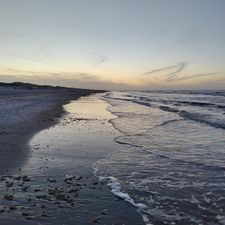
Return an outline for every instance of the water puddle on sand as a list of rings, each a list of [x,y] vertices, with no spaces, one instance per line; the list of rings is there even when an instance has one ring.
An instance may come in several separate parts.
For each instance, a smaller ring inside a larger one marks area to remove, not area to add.
[[[109,120],[116,117],[106,110],[109,104],[95,96],[91,96],[89,97],[84,97],[77,101],[74,101],[64,106],[66,113],[60,120],[59,124],[55,125],[55,126],[40,132],[29,142],[32,150],[32,155],[24,170],[29,171],[33,174],[36,173],[40,174],[41,173],[68,173],[68,168],[71,172],[88,173],[92,172],[92,164],[99,159],[110,153],[115,149],[117,144],[112,140],[116,136],[117,132],[108,121]]]

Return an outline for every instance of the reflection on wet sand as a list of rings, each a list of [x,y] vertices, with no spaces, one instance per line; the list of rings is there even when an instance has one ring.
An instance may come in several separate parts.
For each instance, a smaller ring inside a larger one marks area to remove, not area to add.
[[[123,202],[118,201],[112,196],[108,187],[98,180],[93,174],[93,163],[117,149],[118,145],[113,140],[117,132],[107,120],[115,117],[105,109],[110,105],[94,96],[86,97],[65,106],[67,113],[63,116],[58,124],[35,135],[30,142],[31,156],[24,167],[17,174],[4,176],[0,182],[0,186],[2,193],[6,193],[2,202],[3,208],[2,220],[6,223],[21,224],[35,224],[39,222],[46,224],[72,224],[76,223],[81,225],[102,222],[109,225],[113,220],[115,224],[131,224],[131,221],[136,221],[135,224],[143,224],[140,217],[135,211],[135,209]]]

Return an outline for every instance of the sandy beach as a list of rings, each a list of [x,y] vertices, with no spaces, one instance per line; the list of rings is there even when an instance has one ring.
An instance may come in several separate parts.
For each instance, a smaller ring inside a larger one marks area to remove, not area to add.
[[[91,94],[96,91],[77,89],[72,89],[60,88],[56,89],[50,88],[25,88],[15,85],[17,86],[1,86],[0,89],[0,146],[1,155],[0,162],[0,171],[1,173],[8,170],[16,169],[23,165],[29,155],[29,151],[27,148],[27,143],[34,134],[42,129],[49,127],[56,123],[63,112],[62,105],[73,99],[76,99],[83,95]]]
[[[132,205],[113,196],[106,182],[101,181],[94,175],[95,163],[118,149],[118,144],[112,140],[118,133],[108,121],[115,117],[105,109],[110,105],[94,96],[86,97],[77,100],[80,96],[90,94],[88,91],[71,93],[61,90],[37,92],[33,90],[14,90],[9,92],[5,91],[1,96],[1,146],[1,159],[0,168],[1,172],[0,183],[1,201],[0,206],[1,224],[96,224],[144,224],[141,217]]]

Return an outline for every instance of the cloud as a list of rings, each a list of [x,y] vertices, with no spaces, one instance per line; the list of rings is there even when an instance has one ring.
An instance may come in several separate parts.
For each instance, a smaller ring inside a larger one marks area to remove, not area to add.
[[[11,68],[5,68],[0,71],[0,77],[1,79],[4,75],[7,77],[13,77],[15,78],[20,77],[36,79],[38,77],[42,77],[40,78],[46,77],[50,77],[55,78],[57,77],[59,78],[68,77],[83,80],[93,80],[98,79],[98,76],[91,74],[80,72],[67,72],[63,71],[59,72],[45,72],[41,71],[23,70]]]
[[[100,60],[95,64],[92,66],[96,68],[98,66],[102,64],[108,60],[108,58],[104,56],[100,56]]]
[[[18,77],[10,75],[4,75],[0,74],[0,82],[13,82],[18,80]]]
[[[213,75],[217,75],[221,74],[217,72],[212,72],[210,73],[203,73],[191,75],[186,76],[178,78],[174,78],[173,81],[177,80],[175,81],[181,81],[185,80],[194,79],[196,78],[209,76]]]
[[[59,72],[51,73],[32,71],[26,71],[16,70],[8,68],[8,71],[13,70],[11,71],[16,71],[19,73],[16,75],[13,73],[13,75],[10,74],[6,75],[1,71],[0,72],[0,81],[5,82],[13,82],[18,81],[39,84],[47,84],[57,86],[57,85],[61,86],[72,87],[82,88],[99,89],[105,89],[110,90],[117,89],[115,90],[121,89],[119,90],[126,89],[130,89],[135,88],[131,86],[121,82],[112,82],[114,81],[100,79],[99,76],[92,74],[80,72]]]
[[[148,75],[153,76],[153,79],[158,79],[162,81],[163,82],[168,82],[172,81],[178,77],[182,71],[186,68],[187,64],[188,63],[181,62],[176,65],[168,66],[169,67],[164,67],[149,71],[142,74],[143,76],[147,76]],[[158,75],[157,77],[155,76],[154,78],[154,75]]]
[[[97,80],[98,79],[96,75],[94,75],[86,73],[80,73],[76,74],[75,72],[75,74],[71,73],[73,74],[69,73],[70,75],[74,75],[75,77],[80,79],[83,80]]]
[[[148,75],[149,75],[157,73],[166,71],[174,69],[176,69],[177,66],[168,66],[170,67],[165,67],[153,70],[149,71],[146,72],[141,75],[145,75],[143,76]]]
[[[62,69],[66,69],[66,68],[58,64],[50,62],[44,60],[38,59],[31,57],[22,57],[26,60],[27,60],[40,64],[44,65],[42,64],[46,65],[59,68]]]
[[[178,76],[180,72],[184,70],[187,64],[185,63],[180,63],[176,66],[176,70],[175,71],[165,75],[167,76],[166,81],[170,81]]]
[[[142,86],[146,86],[152,87],[156,89],[194,89],[192,88],[199,89],[197,88],[202,89],[200,88],[207,89],[221,89],[222,85],[224,85],[225,78],[225,74],[220,72],[196,73],[189,73],[191,74],[186,73],[187,63],[182,62],[178,64],[165,67],[157,68],[157,69],[143,73],[142,76],[146,76],[148,75],[150,76],[149,80],[145,80],[146,85]],[[221,78],[221,84],[218,82],[214,82],[220,78],[221,76],[222,80]],[[194,79],[198,79],[199,78],[204,78],[197,82],[196,83]],[[190,82],[184,82],[188,80]],[[178,82],[180,81],[179,85],[178,86]]]
[[[154,70],[148,71],[142,74],[142,75],[146,76],[147,75],[152,75],[158,73],[158,74],[163,73],[162,75],[163,77],[167,77],[168,80],[174,77],[175,76],[185,68],[187,64],[183,62],[181,63],[180,63],[176,65],[165,67],[159,68]]]

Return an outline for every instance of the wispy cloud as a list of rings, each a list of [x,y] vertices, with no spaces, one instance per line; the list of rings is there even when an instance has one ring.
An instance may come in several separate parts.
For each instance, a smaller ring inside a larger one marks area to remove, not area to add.
[[[174,78],[173,81],[177,80],[175,81],[180,81],[193,79],[201,77],[205,77],[215,75],[220,75],[221,73],[216,72],[213,72],[209,73],[201,73],[192,75],[182,76],[184,77]]]
[[[175,66],[167,66],[169,67],[164,67],[149,71],[143,73],[142,75],[145,75],[143,76],[148,75],[149,75],[161,72],[163,72],[174,69],[177,67]]]
[[[209,79],[213,81],[216,77],[213,78],[213,75],[218,77],[219,76],[225,75],[225,74],[218,72],[199,73],[193,74],[189,73],[184,74],[185,70],[187,67],[187,63],[181,62],[176,65],[168,66],[169,67],[164,67],[149,71],[142,74],[143,75],[145,76],[150,75],[151,79],[151,83],[156,79],[162,84],[167,85],[171,85],[173,81],[174,82],[178,82],[181,81],[192,80],[203,77],[212,77]]]
[[[66,68],[58,64],[54,63],[44,60],[38,59],[31,57],[22,57],[26,60],[27,60],[40,64],[48,65],[54,67],[62,69],[66,69]]]
[[[91,74],[81,72],[79,73],[70,73],[66,72],[62,74],[66,76],[67,76],[78,79],[87,81],[88,80],[98,80],[98,76]],[[58,73],[58,75],[62,75],[61,73]]]
[[[108,58],[104,56],[100,56],[100,60],[95,64],[92,66],[96,68],[98,66],[102,64],[108,60]]]
[[[37,76],[42,77],[54,77],[52,78],[58,77],[62,78],[64,77],[68,77],[85,80],[91,80],[98,79],[98,76],[91,74],[80,72],[68,72],[64,71],[54,72],[34,71],[30,70],[23,70],[11,68],[5,68],[0,70],[0,77],[4,76],[8,76],[21,77],[21,76],[28,77],[32,77],[34,80]]]
[[[170,81],[178,76],[180,72],[184,70],[187,64],[185,63],[179,63],[176,67],[175,71],[172,72],[165,75],[167,76],[166,81]]]
[[[168,78],[166,79],[169,79],[174,76],[178,74],[180,72],[185,68],[187,64],[183,62],[181,63],[180,63],[176,65],[166,67],[162,67],[154,70],[148,71],[143,73],[142,75],[146,76],[147,75],[153,75],[157,73],[158,74],[162,73],[162,76],[167,76]]]
[[[50,73],[38,71],[25,71],[8,68],[4,70],[0,71],[0,82],[12,82],[19,81],[39,84],[43,84],[58,85],[62,86],[82,88],[101,89],[109,89],[107,90],[116,89],[129,89],[134,88],[129,85],[121,82],[112,82],[114,81],[100,79],[98,75],[80,72],[56,72]],[[7,75],[4,71],[8,71]],[[12,72],[11,74],[8,72]]]

